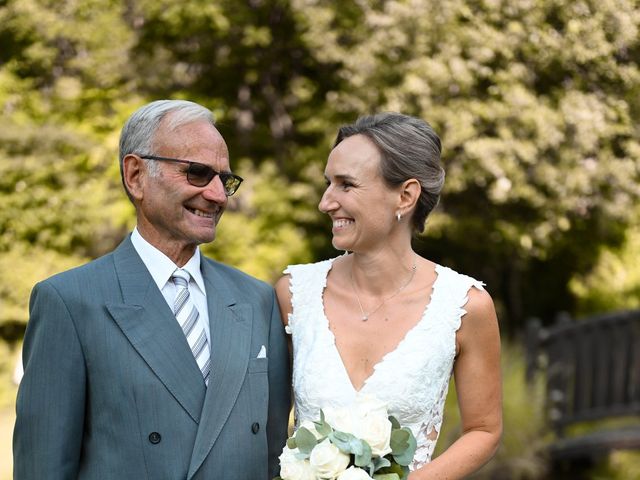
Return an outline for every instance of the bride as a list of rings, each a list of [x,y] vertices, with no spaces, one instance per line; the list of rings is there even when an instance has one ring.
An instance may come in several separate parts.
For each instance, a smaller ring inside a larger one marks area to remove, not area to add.
[[[293,340],[293,380],[296,424],[319,418],[320,408],[348,405],[358,393],[374,395],[387,404],[390,413],[414,432],[418,446],[411,468],[410,480],[463,478],[481,467],[496,451],[502,431],[499,336],[494,305],[482,283],[417,255],[411,247],[412,234],[422,232],[428,215],[437,204],[444,180],[440,159],[441,146],[438,136],[425,121],[397,113],[385,113],[360,118],[355,124],[341,127],[325,168],[326,188],[318,207],[332,219],[333,246],[350,253],[314,264],[288,266],[276,287],[284,323]],[[442,425],[444,404],[451,373],[455,380],[463,431],[459,439],[433,461],[431,457]]]

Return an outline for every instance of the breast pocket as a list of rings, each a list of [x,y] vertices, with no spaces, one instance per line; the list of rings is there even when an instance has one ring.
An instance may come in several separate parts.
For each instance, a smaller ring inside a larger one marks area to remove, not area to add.
[[[264,357],[262,358],[254,358],[249,361],[248,370],[248,374],[265,373],[265,375],[268,371],[268,358]]]
[[[254,415],[255,420],[265,427],[268,414],[269,388],[268,377],[268,358],[254,358],[249,361],[247,380],[249,388],[250,401],[252,406],[251,409]]]

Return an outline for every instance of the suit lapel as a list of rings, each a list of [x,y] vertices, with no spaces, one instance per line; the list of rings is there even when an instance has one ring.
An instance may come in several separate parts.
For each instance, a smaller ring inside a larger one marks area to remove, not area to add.
[[[123,303],[109,303],[105,306],[131,344],[146,362],[149,367],[196,423],[199,422],[206,390],[201,374],[182,331],[160,291],[128,238],[114,251],[114,260],[116,272],[122,291]]]
[[[208,300],[212,349],[211,354],[212,368],[187,479],[191,479],[206,458],[219,435],[232,410],[246,376],[250,350],[253,311],[252,306],[246,303],[236,303],[233,293],[227,286],[227,280],[215,267],[213,263],[203,258],[201,265]]]

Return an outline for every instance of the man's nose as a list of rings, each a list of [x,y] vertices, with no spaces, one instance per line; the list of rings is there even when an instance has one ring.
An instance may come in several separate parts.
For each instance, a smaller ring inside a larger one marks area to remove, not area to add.
[[[217,174],[204,188],[202,192],[203,197],[207,200],[218,203],[225,203],[227,200],[227,198],[224,187],[220,178]]]

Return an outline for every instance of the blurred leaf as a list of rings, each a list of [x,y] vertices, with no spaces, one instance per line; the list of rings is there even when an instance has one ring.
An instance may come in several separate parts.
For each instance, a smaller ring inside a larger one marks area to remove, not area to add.
[[[310,454],[311,450],[317,445],[317,440],[313,433],[304,427],[301,427],[296,431],[295,438],[296,445],[299,451],[305,454]]]

